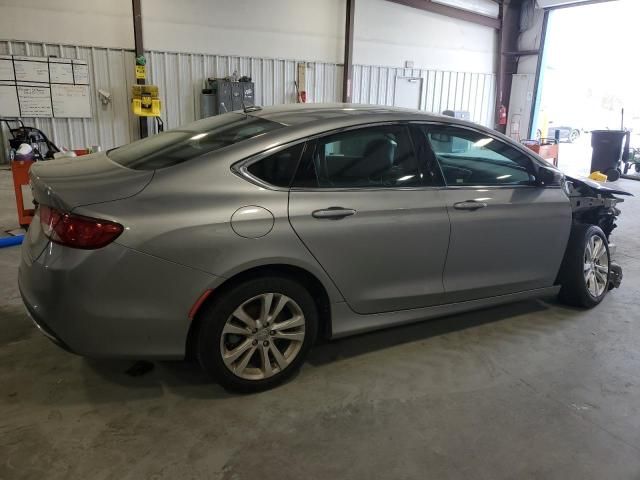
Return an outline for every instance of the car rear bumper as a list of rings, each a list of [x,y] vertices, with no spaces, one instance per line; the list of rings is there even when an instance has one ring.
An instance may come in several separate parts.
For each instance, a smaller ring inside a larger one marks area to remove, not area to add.
[[[24,304],[37,327],[49,338],[61,347],[78,354],[91,357],[132,358],[184,358],[188,333],[190,325],[189,310],[205,290],[216,287],[222,279],[197,270],[166,261],[114,243],[98,250],[84,251],[51,244],[34,260],[26,245],[22,250],[22,258],[19,273],[19,286]]]

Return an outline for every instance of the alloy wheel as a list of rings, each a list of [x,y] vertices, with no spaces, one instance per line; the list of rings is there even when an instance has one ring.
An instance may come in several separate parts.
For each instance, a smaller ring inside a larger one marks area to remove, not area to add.
[[[223,328],[220,340],[220,351],[226,367],[238,377],[249,380],[262,380],[273,376],[281,372],[296,358],[303,344],[305,336],[305,317],[301,308],[295,301],[286,295],[275,293],[264,293],[247,300],[237,307],[227,320]]]
[[[575,130],[572,130],[569,135],[569,142],[572,143],[576,142],[579,139],[580,135],[579,131]]]
[[[588,240],[585,248],[584,257],[584,267],[583,272],[586,285],[589,292],[593,297],[598,298],[604,293],[608,286],[609,276],[609,255],[603,239],[597,235],[592,235]]]

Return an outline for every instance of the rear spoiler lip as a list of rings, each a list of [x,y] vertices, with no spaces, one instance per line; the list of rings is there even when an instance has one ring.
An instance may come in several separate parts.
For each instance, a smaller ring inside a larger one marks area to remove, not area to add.
[[[55,193],[53,189],[44,182],[40,177],[35,174],[34,169],[30,169],[29,176],[35,205],[45,205],[59,209],[63,211],[70,211],[71,206],[66,203]]]
[[[155,175],[155,170],[143,171],[131,170],[114,162],[102,152],[87,157],[86,161],[93,160],[93,166],[77,162],[74,166],[59,160],[38,162],[29,169],[29,178],[35,203],[49,206],[67,212],[71,212],[80,207],[122,200],[138,195],[151,183]],[[96,165],[96,160],[104,163]]]

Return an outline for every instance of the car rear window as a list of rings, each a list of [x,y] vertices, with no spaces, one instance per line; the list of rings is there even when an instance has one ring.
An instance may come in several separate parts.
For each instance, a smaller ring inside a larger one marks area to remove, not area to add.
[[[270,156],[250,165],[247,169],[250,174],[263,181],[274,186],[281,187],[289,187],[295,173],[301,153],[305,143],[301,143],[294,146],[279,151]]]
[[[110,150],[107,154],[110,159],[128,168],[139,170],[154,170],[169,167],[220,149],[283,127],[282,124],[260,118],[234,113],[230,113],[201,120]]]

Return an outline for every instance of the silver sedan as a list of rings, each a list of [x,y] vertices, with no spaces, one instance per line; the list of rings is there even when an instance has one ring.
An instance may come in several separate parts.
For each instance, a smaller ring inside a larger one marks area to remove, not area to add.
[[[291,105],[231,113],[205,119],[94,156],[37,163],[31,170],[31,182],[38,209],[23,246],[19,282],[25,305],[41,331],[62,347],[90,357],[157,358],[197,357],[203,368],[227,388],[248,392],[268,388],[286,380],[300,367],[318,336],[332,338],[558,292],[564,302],[584,307],[595,307],[621,279],[621,269],[611,261],[613,246],[608,243],[623,193],[586,180],[570,179],[530,151],[497,132],[457,119],[383,107],[344,105]]]

